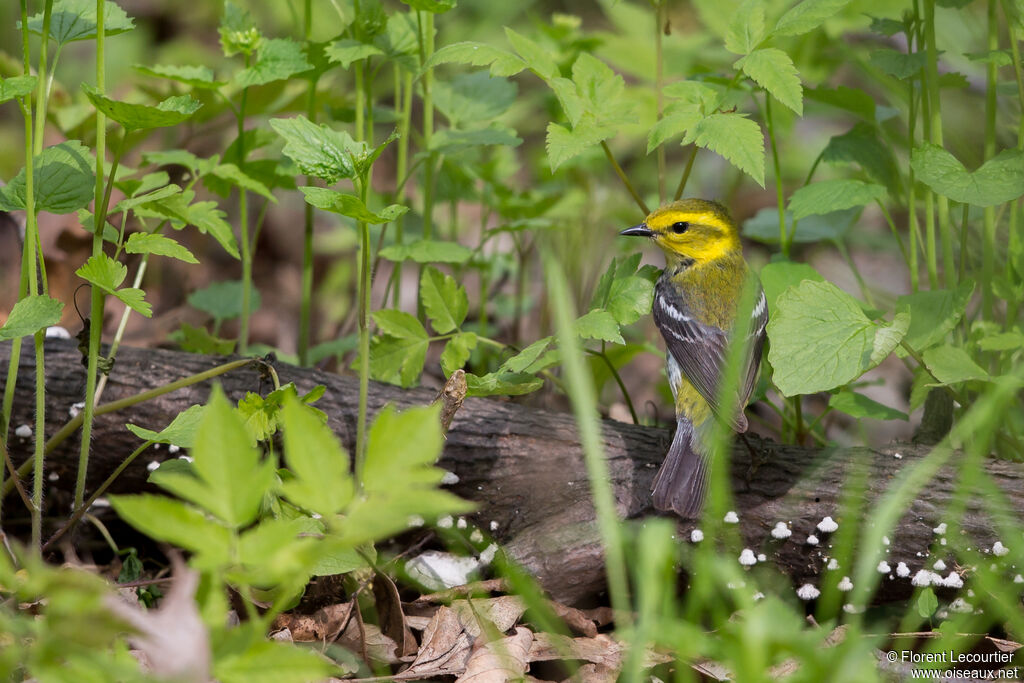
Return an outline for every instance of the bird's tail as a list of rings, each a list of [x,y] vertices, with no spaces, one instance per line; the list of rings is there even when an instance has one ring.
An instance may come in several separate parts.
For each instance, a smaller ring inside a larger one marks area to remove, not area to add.
[[[677,421],[677,430],[665,459],[653,483],[653,501],[656,509],[664,511],[674,511],[683,518],[696,518],[700,514],[706,493],[707,483],[707,465],[706,458],[699,450],[700,438],[689,419],[682,418]]]

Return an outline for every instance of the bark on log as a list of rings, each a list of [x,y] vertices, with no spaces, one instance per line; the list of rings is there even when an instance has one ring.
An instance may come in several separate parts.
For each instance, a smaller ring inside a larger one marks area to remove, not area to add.
[[[583,460],[572,415],[529,408],[507,401],[471,398],[466,400],[450,428],[441,465],[460,477],[452,491],[480,505],[471,520],[502,543],[511,556],[531,570],[555,599],[573,604],[595,598],[604,588],[603,562]],[[838,501],[852,461],[859,457],[871,463],[867,509],[881,495],[899,472],[927,455],[927,447],[899,443],[876,451],[864,449],[806,449],[748,436],[752,449],[740,442],[734,447],[732,477],[741,532],[748,547],[765,554],[796,583],[816,582],[829,557],[828,537],[814,528],[826,516],[837,516]],[[650,483],[670,442],[670,431],[604,420],[604,445],[620,515],[630,518],[650,515]],[[158,430],[188,405],[206,402],[210,386],[206,384],[182,389],[124,411],[96,418],[88,488],[96,487],[139,442],[122,426],[127,422]],[[215,366],[227,359],[156,349],[121,348],[102,402],[116,400]],[[902,560],[914,571],[940,558],[922,559],[936,539],[933,532],[955,487],[955,472],[947,466],[913,501],[891,538],[887,559],[893,568]],[[328,389],[317,405],[329,415],[329,424],[349,449],[354,442],[358,384],[355,378],[278,364],[281,382],[295,382],[301,393],[323,383]],[[72,405],[82,399],[85,372],[73,342],[46,341],[47,431],[51,435],[68,419]],[[1024,518],[1024,466],[990,459],[985,466],[1002,488],[1017,518]],[[389,402],[401,407],[431,403],[435,393],[428,389],[405,390],[374,382],[368,399],[371,415]],[[32,423],[33,355],[22,352],[12,427]],[[50,485],[73,488],[79,448],[77,436],[68,440],[48,459],[47,472],[60,478]],[[167,457],[166,448],[145,453],[119,479],[114,490],[133,491],[144,487],[147,463]],[[257,371],[247,368],[218,378],[231,399],[262,388]],[[988,518],[973,506],[962,522],[975,547],[990,547],[995,540]],[[31,440],[11,436],[11,452],[17,463],[30,457]],[[882,583],[882,591],[895,598],[909,592],[909,581],[895,578]],[[789,523],[794,533],[785,542],[772,539],[769,532],[779,520]],[[11,344],[0,344],[0,384],[5,380]],[[692,524],[680,523],[681,538],[688,538]],[[814,547],[805,542],[814,533],[823,541]]]

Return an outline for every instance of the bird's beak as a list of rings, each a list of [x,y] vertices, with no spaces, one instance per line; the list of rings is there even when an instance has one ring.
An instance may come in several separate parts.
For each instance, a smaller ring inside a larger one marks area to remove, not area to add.
[[[654,233],[644,223],[623,230],[618,234],[625,236],[640,236],[651,237]]]

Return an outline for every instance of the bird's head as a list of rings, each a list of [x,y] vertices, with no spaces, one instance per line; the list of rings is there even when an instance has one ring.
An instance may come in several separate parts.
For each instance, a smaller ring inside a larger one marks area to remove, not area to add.
[[[738,230],[727,210],[717,202],[700,199],[684,199],[661,207],[649,214],[643,223],[621,231],[621,235],[650,237],[663,249],[670,262],[686,260],[701,264],[714,261],[741,248]]]

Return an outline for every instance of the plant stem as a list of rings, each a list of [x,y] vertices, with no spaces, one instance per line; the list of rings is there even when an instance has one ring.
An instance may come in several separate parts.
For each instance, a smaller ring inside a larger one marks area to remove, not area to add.
[[[934,145],[943,146],[943,139],[940,98],[938,79],[934,11],[935,7],[935,0],[924,0],[924,25],[926,52],[925,86],[929,100],[930,140]],[[946,286],[953,287],[956,273],[953,252],[953,238],[950,224],[948,199],[942,195],[936,195],[936,201],[939,231],[942,244],[944,273]]]
[[[304,230],[299,329],[298,338],[298,359],[300,367],[308,365],[308,353],[310,344],[313,277],[313,256],[314,216],[313,206],[307,202],[304,207]],[[307,118],[315,124],[317,116],[316,93],[318,78],[310,78],[309,89],[307,95]],[[304,0],[304,38],[307,45],[311,43],[312,23],[312,0]],[[313,184],[313,179],[307,176],[306,185]]]
[[[674,196],[674,200],[677,201],[681,198],[684,192],[694,165],[695,160],[698,153],[699,149],[696,145],[691,145],[692,150]]]
[[[408,169],[409,136],[411,128],[411,112],[413,88],[413,76],[411,72],[401,74],[400,68],[396,63],[395,68],[396,90],[396,108],[401,101],[401,113],[395,175],[396,179],[396,190],[395,203],[404,204],[405,192],[405,185],[403,179],[407,177]],[[398,307],[400,300],[402,272],[402,263],[395,263],[393,273],[394,293],[393,306]],[[405,217],[401,216],[396,220],[395,239],[397,244],[401,245],[404,241],[404,225]]]
[[[664,82],[663,33],[665,26],[666,0],[654,0],[655,18],[654,36],[655,46],[655,55],[656,67],[655,80],[657,120],[661,120],[664,110],[664,96],[663,92]],[[659,145],[656,152],[657,158],[659,205],[665,203],[666,195],[666,158],[664,145]]]
[[[640,423],[636,410],[626,387],[618,371],[611,360],[604,351],[597,351],[586,349],[587,353],[593,355],[602,359],[608,368],[611,374],[615,380],[626,403],[632,418],[634,424],[639,425]]]
[[[246,355],[248,346],[251,305],[252,267],[252,253],[249,236],[248,221],[247,192],[243,187],[239,186],[239,208],[240,240],[242,263],[242,295],[239,338],[238,343],[238,354]],[[244,174],[245,170],[246,147],[245,140],[245,113],[248,95],[248,86],[242,90],[237,120],[238,142],[238,167]],[[245,54],[245,68],[250,66],[250,54]]]
[[[983,211],[982,268],[981,278],[982,306],[983,317],[987,320],[992,320],[994,311],[993,283],[995,267],[995,251],[996,229],[995,206],[986,206]],[[986,96],[985,119],[984,162],[995,156],[996,142],[996,129],[998,69],[993,59],[988,61],[986,72]],[[999,26],[997,18],[997,0],[988,0],[988,50],[993,51],[997,50],[999,45],[998,34]],[[965,206],[964,213],[966,225],[967,210]],[[961,264],[965,259],[961,255]]]
[[[780,241],[781,253],[787,261],[790,257],[790,237],[787,230],[786,224],[784,192],[780,163],[773,122],[771,102],[772,98],[770,94],[765,92],[765,120],[772,152],[772,159],[775,178],[777,206],[779,219]]]
[[[601,145],[616,174],[626,187],[632,197],[645,216],[651,212],[635,189],[623,170],[616,160],[611,150],[606,141],[602,141]]]
[[[360,236],[358,304],[357,314],[359,338],[359,388],[355,466],[357,485],[361,486],[366,449],[369,366],[369,328],[371,303],[370,240],[369,224],[359,221],[356,228]],[[362,77],[361,66],[357,64],[355,69],[357,90],[356,99],[356,141],[364,142],[362,122],[364,118],[362,110],[367,98],[364,91],[367,84]],[[368,169],[357,180],[356,185],[362,204],[367,205],[373,169]]]

